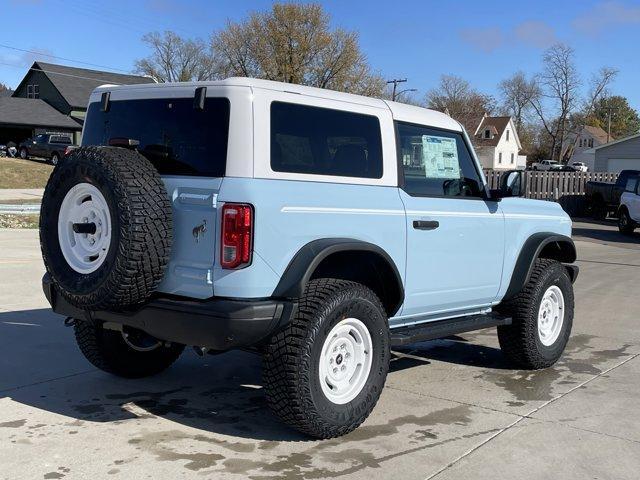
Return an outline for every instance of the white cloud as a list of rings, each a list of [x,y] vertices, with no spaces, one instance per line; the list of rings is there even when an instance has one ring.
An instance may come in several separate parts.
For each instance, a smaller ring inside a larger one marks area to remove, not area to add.
[[[617,1],[607,1],[596,5],[591,9],[580,15],[572,22],[573,27],[578,31],[587,35],[596,36],[618,25],[640,25],[640,6],[629,6]]]
[[[485,52],[490,53],[499,48],[504,44],[504,37],[502,31],[497,27],[491,27],[487,28],[475,28],[465,29],[460,32],[460,35],[463,40],[475,47]]]
[[[512,45],[517,42],[531,47],[543,49],[547,48],[558,41],[555,31],[550,25],[542,21],[529,20],[516,25],[513,29],[507,30],[497,27],[482,27],[465,29],[460,31],[460,37],[466,42],[483,52],[490,53],[504,46]]]
[[[514,32],[515,35],[518,40],[526,45],[542,49],[545,49],[558,42],[554,29],[549,25],[541,21],[525,21],[515,27]]]

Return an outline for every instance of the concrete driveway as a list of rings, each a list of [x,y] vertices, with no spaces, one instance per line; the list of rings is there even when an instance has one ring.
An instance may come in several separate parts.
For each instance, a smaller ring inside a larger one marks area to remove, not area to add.
[[[493,329],[416,345],[396,353],[382,398],[366,424],[346,437],[328,441],[311,441],[282,426],[267,410],[260,384],[260,358],[240,351],[201,358],[188,350],[176,365],[158,377],[133,381],[109,376],[89,366],[77,349],[70,330],[49,310],[38,285],[42,272],[36,231],[0,230],[0,479],[154,478],[301,478],[494,479],[637,479],[640,471],[640,337],[638,301],[640,294],[640,235],[622,237],[611,226],[575,224],[581,274],[576,285],[576,316],[573,336],[563,359],[552,369],[534,372],[512,370],[502,358]]]

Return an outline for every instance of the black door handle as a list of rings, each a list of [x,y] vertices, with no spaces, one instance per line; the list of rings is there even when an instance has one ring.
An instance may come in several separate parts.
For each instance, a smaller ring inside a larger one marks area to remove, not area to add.
[[[413,220],[413,227],[414,229],[425,230],[433,230],[439,227],[439,223],[440,222],[436,221],[435,221]]]

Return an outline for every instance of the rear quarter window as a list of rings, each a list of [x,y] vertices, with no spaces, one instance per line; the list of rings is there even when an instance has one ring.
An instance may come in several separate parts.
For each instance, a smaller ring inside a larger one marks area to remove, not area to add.
[[[381,132],[378,118],[374,116],[345,111],[274,101],[271,105],[271,169],[280,172],[380,179],[383,173]]]
[[[179,98],[177,99],[151,99],[116,101],[111,102],[108,111],[102,111],[99,102],[90,104],[87,115],[82,138],[82,146],[116,145],[124,139],[131,139],[139,142],[136,150],[148,158],[161,175],[186,175],[220,177],[225,175],[229,126],[230,104],[227,98],[206,98],[203,110],[194,108],[193,98]]]

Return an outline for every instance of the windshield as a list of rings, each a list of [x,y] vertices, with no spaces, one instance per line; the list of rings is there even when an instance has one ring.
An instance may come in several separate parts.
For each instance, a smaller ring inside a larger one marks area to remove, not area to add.
[[[82,146],[134,144],[139,152],[149,159],[162,175],[190,175],[220,177],[225,175],[229,124],[230,103],[227,98],[207,98],[203,110],[195,108],[193,98],[180,98],[176,99],[154,99],[115,101],[110,102],[108,111],[102,111],[100,101],[89,105],[82,138]]]

